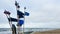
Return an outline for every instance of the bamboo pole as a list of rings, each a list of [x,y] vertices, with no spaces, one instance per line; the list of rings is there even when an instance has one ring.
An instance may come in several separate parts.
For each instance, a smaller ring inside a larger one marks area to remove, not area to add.
[[[11,18],[9,24],[11,28],[12,34],[14,34],[12,30],[12,23]],[[7,19],[10,18],[10,15],[7,15],[6,13]]]
[[[18,32],[18,34],[19,34],[20,26],[17,26]],[[18,20],[17,24],[18,24],[20,17],[19,19],[17,14],[17,20]],[[16,11],[20,9],[19,8],[18,9],[16,5]],[[17,2],[16,0],[15,2]]]
[[[11,18],[9,23],[10,27],[12,27],[11,23],[12,25]],[[7,19],[10,18],[10,15],[7,15],[6,13]]]
[[[24,7],[24,22],[25,24],[25,13],[26,7]],[[24,34],[24,26],[25,26],[23,23],[23,34]]]

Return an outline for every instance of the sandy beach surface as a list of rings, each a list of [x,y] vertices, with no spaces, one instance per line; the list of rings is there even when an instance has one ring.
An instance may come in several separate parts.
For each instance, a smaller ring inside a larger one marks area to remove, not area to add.
[[[40,31],[27,31],[23,33],[25,34],[60,34],[60,29],[54,29],[56,30],[52,30]],[[0,34],[12,34],[12,32],[10,31],[1,31]]]
[[[38,32],[33,32],[30,34],[60,34],[60,29],[58,29],[56,30],[46,31],[42,32],[36,31]]]

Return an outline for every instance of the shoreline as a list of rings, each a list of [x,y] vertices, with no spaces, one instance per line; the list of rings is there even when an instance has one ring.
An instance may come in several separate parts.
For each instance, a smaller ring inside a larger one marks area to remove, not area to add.
[[[57,30],[46,31],[42,32],[37,31],[35,32],[30,33],[32,34],[60,34],[60,29],[55,29]]]

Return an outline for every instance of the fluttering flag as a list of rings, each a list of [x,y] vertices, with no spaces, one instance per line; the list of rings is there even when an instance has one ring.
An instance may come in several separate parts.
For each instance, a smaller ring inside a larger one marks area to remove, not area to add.
[[[24,10],[25,14],[24,12],[25,16],[29,16],[29,14],[30,13],[26,12],[25,13],[26,7],[24,7]]]
[[[18,18],[24,18],[24,13],[18,10],[17,11]]]
[[[19,19],[18,22],[17,26],[22,26],[24,23],[24,13],[18,10],[17,11],[17,15]]]
[[[13,22],[17,22],[19,21],[15,18],[10,17],[9,19],[8,17],[9,23],[10,21]]]
[[[20,8],[19,3],[18,4],[16,0],[15,2],[15,6],[18,8]]]
[[[22,26],[24,23],[24,18],[20,18],[18,22],[17,26]]]
[[[25,16],[29,16],[29,13],[27,12],[25,12]]]
[[[4,13],[5,14],[6,14],[10,15],[11,13],[9,11],[5,10]]]
[[[15,6],[18,6],[18,4],[16,0],[15,2]]]
[[[19,23],[21,27],[23,23],[24,25],[24,20],[19,20]]]
[[[29,16],[29,13],[27,12],[24,13],[18,10],[17,11],[17,15],[19,19],[19,21],[17,25],[18,27],[20,25],[21,27],[24,23],[24,16]],[[26,9],[26,8],[25,7],[25,9]]]

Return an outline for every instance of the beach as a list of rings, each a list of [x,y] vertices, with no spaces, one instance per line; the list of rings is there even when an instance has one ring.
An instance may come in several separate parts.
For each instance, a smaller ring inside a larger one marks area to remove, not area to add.
[[[32,34],[60,34],[60,29],[55,29],[57,30],[46,31],[42,32],[37,31],[35,32],[30,33]]]
[[[25,28],[24,33],[25,34],[60,34],[60,29],[56,29],[46,28]],[[0,28],[0,34],[12,34],[12,31],[8,28]],[[22,31],[22,33],[23,33],[23,32]]]

